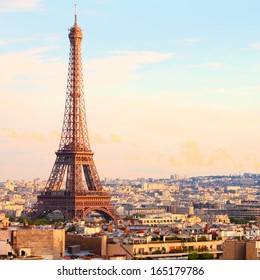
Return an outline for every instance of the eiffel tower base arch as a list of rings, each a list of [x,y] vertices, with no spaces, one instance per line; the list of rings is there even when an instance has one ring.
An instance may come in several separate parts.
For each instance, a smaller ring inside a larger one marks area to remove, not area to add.
[[[93,211],[98,212],[102,216],[108,221],[112,220],[116,222],[120,217],[116,211],[114,207],[110,202],[110,196],[106,192],[102,191],[99,192],[95,191],[86,191],[80,195],[70,196],[65,192],[58,191],[56,192],[52,191],[51,193],[39,195],[36,209],[38,210],[31,213],[30,218],[32,219],[41,218],[47,215],[56,210],[59,210],[63,215],[65,219],[72,219],[77,218],[81,220],[85,220],[88,214]]]

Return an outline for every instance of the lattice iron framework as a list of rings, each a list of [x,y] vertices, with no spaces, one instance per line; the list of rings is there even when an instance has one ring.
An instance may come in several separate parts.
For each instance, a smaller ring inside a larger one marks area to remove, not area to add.
[[[56,153],[56,159],[44,191],[39,196],[36,204],[30,213],[32,219],[43,216],[55,210],[60,210],[65,217],[72,218],[76,217],[85,219],[87,214],[91,211],[96,211],[100,213],[107,219],[118,220],[120,217],[113,206],[110,202],[111,198],[108,193],[104,191],[95,166],[88,136],[85,108],[81,48],[83,33],[77,22],[77,16],[75,12],[75,19],[74,26],[69,29],[70,51],[68,72],[67,87],[64,118],[60,143],[58,151]]]

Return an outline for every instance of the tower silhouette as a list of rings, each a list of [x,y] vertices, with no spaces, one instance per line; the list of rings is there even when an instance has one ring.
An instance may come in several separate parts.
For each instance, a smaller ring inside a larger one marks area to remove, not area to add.
[[[81,51],[81,44],[83,36],[82,30],[77,23],[77,14],[75,8],[75,19],[74,26],[69,29],[70,51],[68,72],[67,87],[64,118],[59,148],[56,154],[56,159],[50,175],[44,190],[37,198],[37,202],[28,215],[33,219],[39,218],[47,215],[55,210],[61,211],[64,217],[72,219],[73,218],[85,219],[88,213],[95,211],[99,213],[108,220],[118,220],[120,217],[112,204],[110,195],[104,191],[95,166],[93,158],[93,153],[90,147],[87,126],[85,108]]]

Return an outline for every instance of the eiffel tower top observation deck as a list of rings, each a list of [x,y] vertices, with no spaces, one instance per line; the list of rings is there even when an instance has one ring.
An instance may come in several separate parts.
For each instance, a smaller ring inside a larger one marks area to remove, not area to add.
[[[110,202],[111,198],[108,193],[104,191],[95,166],[93,158],[93,153],[90,147],[87,126],[85,108],[83,78],[82,60],[81,55],[81,45],[83,33],[77,22],[77,14],[75,11],[75,19],[73,27],[69,28],[70,51],[68,73],[67,88],[64,117],[60,143],[58,151],[56,153],[56,159],[49,178],[43,191],[39,196],[36,204],[29,214],[32,219],[44,216],[55,210],[60,210],[66,218],[76,218],[85,219],[87,214],[92,211],[100,212],[107,220],[116,220],[120,219],[114,207]]]

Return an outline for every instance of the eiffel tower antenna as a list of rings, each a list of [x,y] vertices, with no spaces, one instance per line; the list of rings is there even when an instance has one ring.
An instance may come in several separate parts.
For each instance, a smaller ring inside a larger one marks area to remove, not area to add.
[[[88,135],[85,107],[83,80],[83,72],[81,52],[81,44],[83,37],[82,29],[77,24],[77,13],[75,4],[75,19],[74,26],[69,29],[70,50],[65,108],[63,124],[59,148],[56,152],[56,159],[44,190],[37,198],[37,202],[29,214],[32,219],[43,217],[56,210],[60,211],[64,217],[70,219],[77,218],[85,220],[87,215],[93,211],[100,213],[105,219],[117,221],[121,218],[110,201],[111,197],[103,188],[97,172],[93,158],[94,153],[91,151]]]
[[[77,25],[77,2],[76,0],[74,5],[75,9],[74,12],[75,20],[74,25]]]

